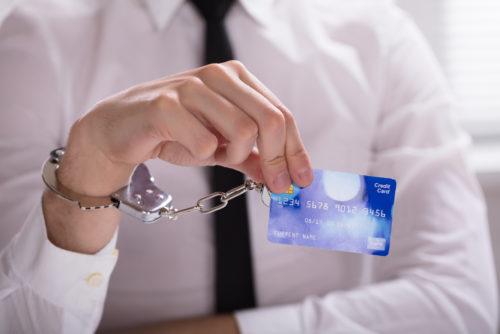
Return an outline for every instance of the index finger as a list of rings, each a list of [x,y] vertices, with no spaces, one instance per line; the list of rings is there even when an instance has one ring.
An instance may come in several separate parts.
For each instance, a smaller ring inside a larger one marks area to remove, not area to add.
[[[237,73],[241,81],[242,81],[268,99],[274,106],[280,110],[285,118],[286,133],[285,142],[285,155],[290,175],[295,183],[301,187],[305,187],[311,184],[313,180],[313,175],[312,168],[309,156],[301,139],[297,125],[292,114],[272,92],[240,63],[233,62],[228,66],[232,66]]]
[[[234,70],[225,63],[208,65],[200,70],[199,76],[209,88],[221,95],[236,106],[254,120],[258,127],[257,146],[258,144],[261,169],[266,183],[272,191],[279,193],[286,191],[289,188],[291,180],[286,162],[285,152],[286,134],[285,118],[281,111],[277,108],[264,96],[241,80],[237,75]]]

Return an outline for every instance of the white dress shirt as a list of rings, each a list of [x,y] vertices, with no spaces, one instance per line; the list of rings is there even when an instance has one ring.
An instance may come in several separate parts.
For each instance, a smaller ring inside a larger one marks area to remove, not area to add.
[[[484,203],[478,184],[468,168],[464,153],[470,141],[455,121],[453,101],[431,52],[411,21],[388,1],[362,0],[343,1],[241,0],[230,10],[226,22],[236,57],[275,93],[294,114],[314,168],[318,168],[394,178],[398,181],[390,255],[381,257],[270,243],[267,239],[268,208],[263,205],[257,193],[249,193],[250,228],[258,308],[235,313],[241,333],[494,333],[497,325],[497,294]],[[116,237],[96,255],[84,255],[60,249],[48,242],[40,202],[43,186],[39,171],[50,150],[65,144],[71,124],[101,99],[139,83],[200,66],[203,47],[203,22],[191,4],[181,0],[80,1],[32,0],[18,4],[0,27],[0,249],[0,333],[89,333],[98,328],[113,329],[137,326],[178,318],[213,314],[214,310],[214,254],[211,216],[192,213],[174,222],[163,220],[149,226],[124,215]],[[175,207],[188,206],[210,192],[205,169],[174,166],[159,160],[148,163],[161,188],[173,194]]]

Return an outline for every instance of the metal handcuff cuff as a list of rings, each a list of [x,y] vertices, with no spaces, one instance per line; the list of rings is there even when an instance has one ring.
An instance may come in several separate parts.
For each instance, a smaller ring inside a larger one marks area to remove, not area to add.
[[[215,192],[201,198],[197,201],[196,205],[182,209],[177,209],[172,206],[172,196],[155,185],[154,180],[145,164],[137,166],[132,176],[130,184],[114,192],[110,196],[96,197],[79,194],[59,183],[57,177],[57,170],[64,154],[64,148],[59,148],[52,151],[49,158],[44,164],[42,170],[42,178],[49,189],[59,196],[78,205],[83,210],[94,210],[103,208],[114,207],[125,213],[141,220],[146,223],[152,223],[163,217],[176,221],[179,216],[189,212],[197,211],[203,214],[208,214],[224,208],[230,200],[242,195],[248,191],[255,190],[261,193],[263,203],[268,206],[270,202],[270,192],[264,184],[256,182],[250,179],[243,184],[226,192]],[[208,200],[219,198],[220,203],[211,207],[205,207]]]

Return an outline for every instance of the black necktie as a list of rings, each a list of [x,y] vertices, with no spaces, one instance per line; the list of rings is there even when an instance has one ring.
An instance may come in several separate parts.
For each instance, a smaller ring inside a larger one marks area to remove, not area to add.
[[[252,263],[246,202],[246,196],[240,196],[230,201],[225,209],[215,212],[215,221],[214,225],[216,265],[215,272],[215,288],[216,312],[222,313],[255,306]],[[233,59],[231,47],[224,25],[224,17],[235,0],[191,0],[205,21],[205,55],[204,60],[206,64],[222,62]],[[240,185],[245,181],[242,174],[233,170],[217,166],[212,168],[212,187],[214,191],[225,191]]]

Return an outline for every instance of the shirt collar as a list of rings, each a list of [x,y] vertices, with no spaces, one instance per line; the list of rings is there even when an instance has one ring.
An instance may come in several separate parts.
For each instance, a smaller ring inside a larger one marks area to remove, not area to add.
[[[175,13],[186,0],[143,0],[157,29],[163,30],[173,17]],[[275,0],[238,0],[249,15],[254,19],[261,24],[264,24],[269,21],[272,10],[272,6]]]

